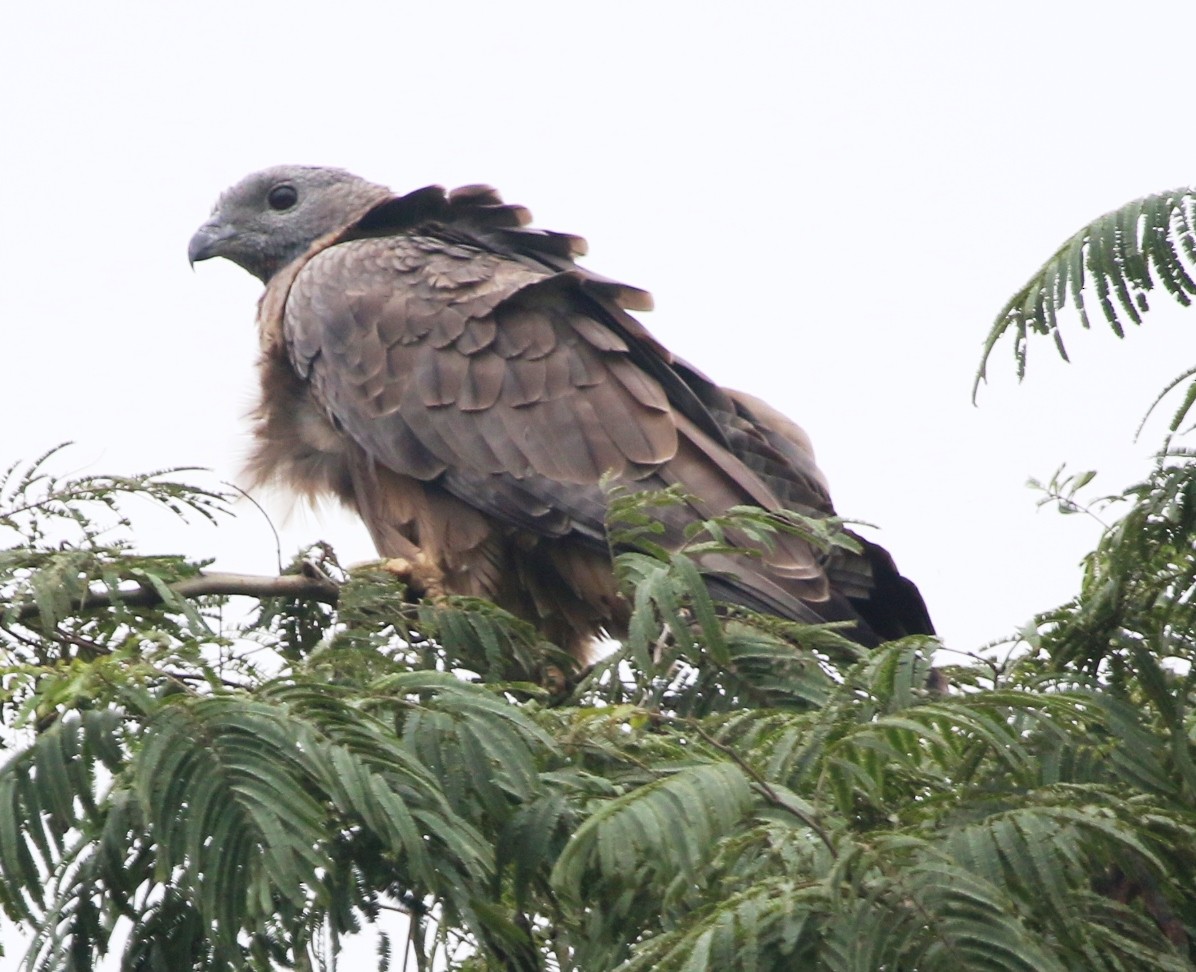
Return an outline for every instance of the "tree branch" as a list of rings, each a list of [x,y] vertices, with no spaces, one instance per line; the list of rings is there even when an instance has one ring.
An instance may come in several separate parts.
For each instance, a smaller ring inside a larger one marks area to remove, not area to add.
[[[334,605],[338,604],[340,585],[313,565],[306,565],[303,573],[274,576],[218,572],[203,572],[170,585],[170,590],[181,597],[190,599],[208,596],[246,596],[262,599],[278,597],[319,602]],[[157,589],[146,585],[130,590],[89,591],[75,606],[77,610],[84,611],[120,603],[127,606],[146,607],[161,604],[164,599]],[[16,620],[23,621],[36,615],[39,609],[35,602],[20,606]]]
[[[183,597],[191,598],[214,595],[255,597],[259,599],[281,597],[316,601],[333,605],[338,603],[340,585],[325,574],[313,567],[310,572],[272,576],[217,572],[203,573],[170,586],[173,591]],[[139,593],[152,594],[156,593],[143,588]],[[157,603],[151,599],[148,603]]]

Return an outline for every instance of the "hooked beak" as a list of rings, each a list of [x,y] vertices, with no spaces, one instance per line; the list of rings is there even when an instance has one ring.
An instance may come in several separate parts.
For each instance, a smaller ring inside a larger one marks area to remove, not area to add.
[[[224,245],[235,236],[235,231],[231,228],[220,223],[216,218],[208,221],[199,228],[190,240],[188,247],[188,258],[192,268],[196,262],[224,255]]]

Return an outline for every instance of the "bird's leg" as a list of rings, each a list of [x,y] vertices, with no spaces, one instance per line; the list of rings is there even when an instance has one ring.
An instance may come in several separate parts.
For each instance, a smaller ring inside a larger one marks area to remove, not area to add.
[[[446,594],[443,573],[437,564],[421,550],[414,548],[414,553],[408,556],[392,558],[382,561],[381,567],[402,581],[412,595],[421,598],[443,598]]]

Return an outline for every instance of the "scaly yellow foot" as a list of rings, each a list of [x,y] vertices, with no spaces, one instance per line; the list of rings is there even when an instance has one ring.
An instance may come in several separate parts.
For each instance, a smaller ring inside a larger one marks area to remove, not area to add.
[[[401,557],[386,559],[381,564],[382,568],[403,582],[413,596],[421,598],[443,598],[446,594],[443,574],[438,566],[421,550],[414,558]]]

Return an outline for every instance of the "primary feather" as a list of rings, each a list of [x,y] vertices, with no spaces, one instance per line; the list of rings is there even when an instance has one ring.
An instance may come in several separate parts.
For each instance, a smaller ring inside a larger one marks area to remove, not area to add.
[[[680,546],[687,525],[743,504],[827,516],[834,510],[803,430],[756,398],[720,388],[661,346],[628,311],[651,308],[647,293],[586,272],[572,261],[585,250],[581,238],[529,228],[530,215],[481,185],[446,192],[434,186],[401,196],[341,170],[284,165],[253,174],[224,193],[188,248],[192,262],[218,256],[230,259],[267,284],[258,310],[263,354],[252,475],[310,495],[333,494],[361,514],[381,555],[432,563],[448,592],[489,597],[581,655],[600,629],[617,634],[628,616],[612,576],[605,532],[606,480],[649,491],[679,485],[690,501],[663,511],[665,546]],[[862,643],[933,630],[920,596],[883,549],[864,542],[861,555],[838,551],[829,559],[796,535],[780,534],[774,548],[758,558],[712,555],[703,559],[717,596],[797,621],[854,621],[848,633]]]

